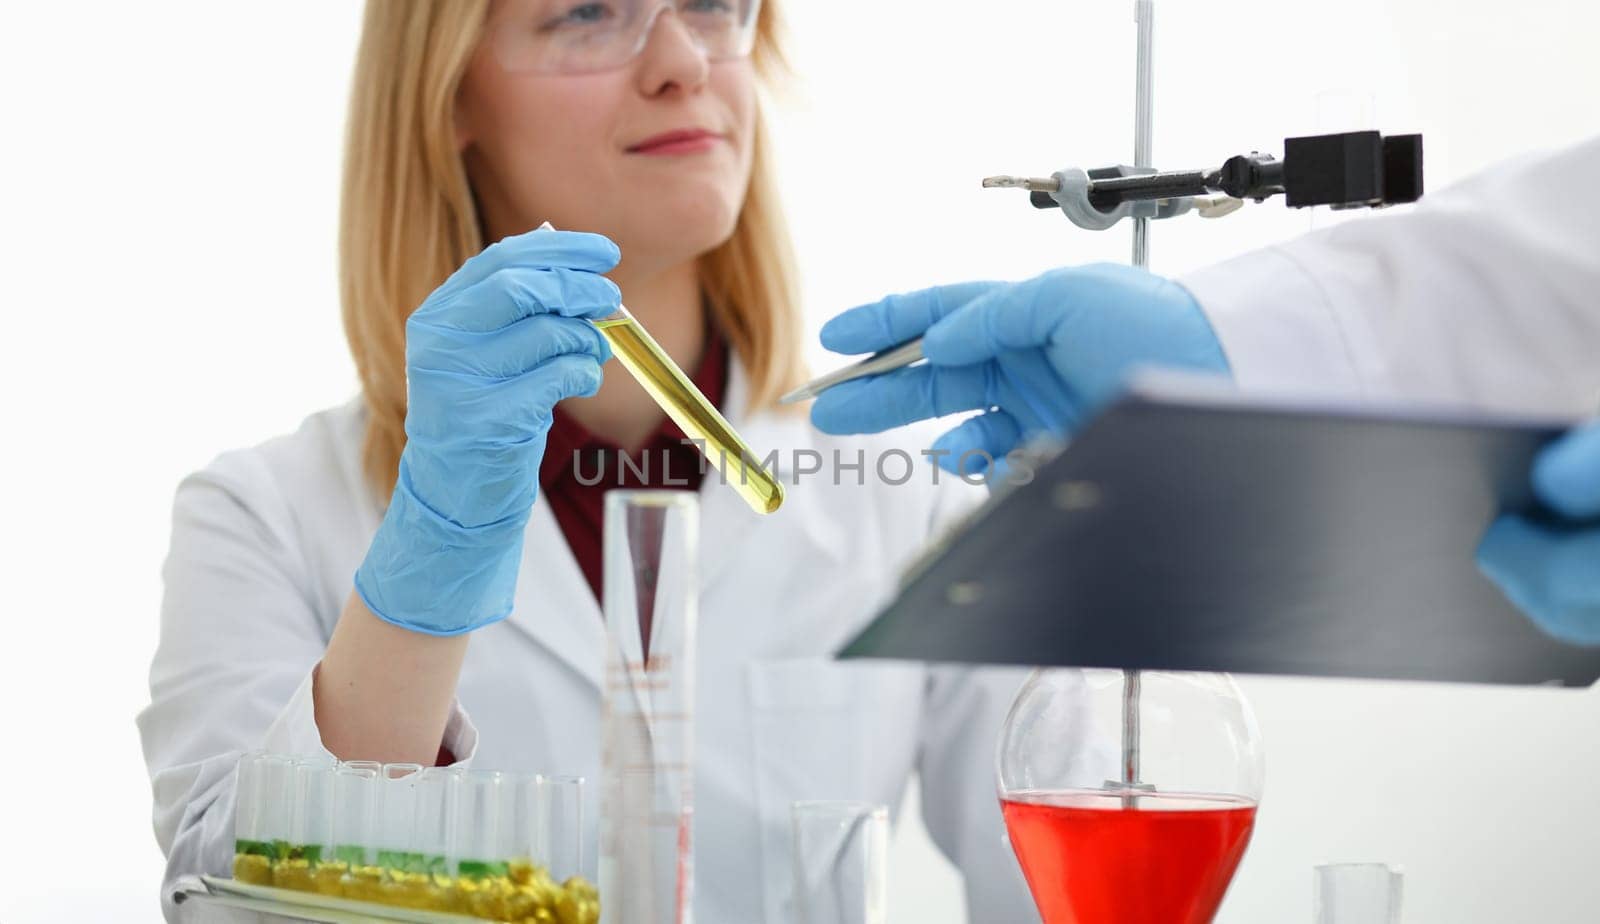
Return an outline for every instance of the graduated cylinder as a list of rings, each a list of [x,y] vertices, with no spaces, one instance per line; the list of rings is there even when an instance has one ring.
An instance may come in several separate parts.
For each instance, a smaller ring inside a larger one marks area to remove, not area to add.
[[[607,650],[603,727],[600,883],[603,924],[682,924],[691,920],[694,660],[698,589],[696,570],[699,508],[694,494],[680,491],[614,491],[606,494],[604,592]]]

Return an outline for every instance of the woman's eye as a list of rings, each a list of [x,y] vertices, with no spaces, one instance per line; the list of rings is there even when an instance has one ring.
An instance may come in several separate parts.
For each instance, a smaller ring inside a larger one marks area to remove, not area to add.
[[[544,29],[549,30],[575,25],[589,25],[602,23],[614,18],[615,14],[610,5],[602,2],[588,2],[572,6],[564,12],[550,18],[545,24]]]
[[[689,12],[731,17],[735,12],[733,4],[725,0],[685,0],[683,6],[684,12]]]

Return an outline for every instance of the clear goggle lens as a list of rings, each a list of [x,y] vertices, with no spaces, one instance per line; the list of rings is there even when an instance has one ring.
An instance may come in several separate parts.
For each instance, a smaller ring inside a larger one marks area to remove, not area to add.
[[[663,14],[672,13],[710,61],[747,57],[754,44],[761,0],[525,0],[515,0],[490,26],[489,38],[496,58],[507,71],[552,74],[592,73],[623,67],[642,51]]]

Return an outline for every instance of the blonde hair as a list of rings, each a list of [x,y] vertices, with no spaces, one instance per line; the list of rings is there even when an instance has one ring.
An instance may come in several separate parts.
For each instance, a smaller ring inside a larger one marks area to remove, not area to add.
[[[340,225],[340,282],[344,329],[361,381],[367,414],[362,466],[370,485],[384,498],[392,492],[406,435],[405,322],[411,312],[451,273],[484,246],[477,212],[453,132],[454,106],[460,82],[479,40],[490,0],[368,0],[354,73],[348,120]],[[697,261],[701,283],[715,322],[736,353],[748,376],[750,412],[773,407],[777,396],[803,379],[802,324],[793,254],[779,202],[765,123],[757,118],[751,181],[732,237]],[[769,88],[785,72],[774,0],[767,0],[761,12],[753,62]]]

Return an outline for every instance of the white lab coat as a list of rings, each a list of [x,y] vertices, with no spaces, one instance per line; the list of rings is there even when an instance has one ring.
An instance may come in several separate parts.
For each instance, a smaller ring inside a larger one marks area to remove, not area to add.
[[[702,490],[695,822],[696,918],[710,924],[790,921],[789,806],[800,799],[853,799],[896,806],[913,771],[921,773],[924,819],[936,842],[965,874],[972,920],[988,923],[1037,921],[999,816],[993,768],[998,729],[1025,672],[936,668],[907,663],[836,663],[828,655],[857,631],[892,592],[901,569],[941,526],[982,498],[983,490],[942,475],[937,488],[924,458],[909,484],[878,484],[871,466],[884,441],[840,440],[816,433],[804,414],[743,416],[744,380],[736,363],[730,383],[730,416],[760,453],[781,449],[780,477],[788,477],[791,449],[816,449],[831,470],[835,450],[849,463],[861,447],[867,452],[866,486],[848,469],[837,486],[829,475],[805,478],[776,515],[759,518],[711,474]],[[182,875],[231,869],[235,762],[249,748],[305,755],[325,753],[314,720],[310,680],[382,514],[359,474],[362,413],[356,403],[310,417],[297,433],[221,457],[178,488],[159,643],[151,674],[152,703],[138,718],[154,793],[156,834],[168,858],[167,885]],[[444,741],[456,756],[479,767],[599,777],[603,621],[600,610],[547,505],[534,504],[511,618],[473,634]],[[591,786],[587,818],[595,820],[598,786]],[[890,460],[888,476],[901,477],[900,462]]]
[[[1600,136],[1561,151],[1524,157],[1427,196],[1412,211],[1348,222],[1204,269],[1180,280],[1199,301],[1218,335],[1241,388],[1393,401],[1441,403],[1577,419],[1600,413],[1600,182]]]

